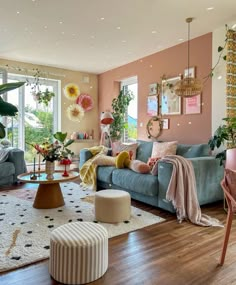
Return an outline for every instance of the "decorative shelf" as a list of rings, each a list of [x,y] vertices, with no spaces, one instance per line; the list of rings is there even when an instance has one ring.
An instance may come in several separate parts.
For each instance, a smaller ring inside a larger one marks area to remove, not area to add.
[[[93,139],[77,139],[73,141],[76,143],[81,143],[92,142],[90,143],[95,142],[96,142],[99,140]]]

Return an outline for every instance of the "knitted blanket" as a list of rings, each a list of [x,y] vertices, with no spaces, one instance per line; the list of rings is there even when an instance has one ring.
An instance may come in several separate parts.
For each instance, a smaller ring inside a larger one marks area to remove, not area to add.
[[[206,214],[202,214],[199,204],[197,196],[195,175],[193,167],[191,161],[188,160],[181,156],[175,155],[168,155],[159,161],[164,161],[173,165],[173,170],[170,182],[167,190],[166,197],[167,201],[171,201],[176,211],[177,218],[180,223],[184,220],[189,220],[193,223],[202,226],[222,226],[220,222],[216,219],[212,218]]]
[[[102,145],[100,146],[95,146],[88,149],[92,154],[93,155],[92,158],[91,158],[84,163],[80,170],[80,177],[82,181],[82,183],[81,184],[85,186],[91,186],[93,190],[96,190],[96,172],[97,164],[95,163],[94,162],[98,154],[106,154],[108,150],[108,148]]]

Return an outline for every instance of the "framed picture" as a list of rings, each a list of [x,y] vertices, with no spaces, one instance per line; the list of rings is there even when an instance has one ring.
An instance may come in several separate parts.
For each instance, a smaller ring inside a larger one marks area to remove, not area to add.
[[[154,96],[156,95],[152,96],[148,96],[147,99],[147,115],[151,116],[155,116],[158,115],[158,96]]]
[[[161,110],[163,115],[176,115],[181,114],[181,97],[177,96],[174,92],[173,87],[177,81],[178,81],[182,78],[180,76],[172,78],[163,80],[162,81],[162,85],[161,104]]]
[[[201,95],[198,95],[193,97],[187,98],[185,98],[185,114],[197,114],[201,113]]]
[[[150,84],[149,87],[149,95],[156,95],[158,90],[158,84],[156,83],[152,83],[154,84]]]
[[[169,119],[162,119],[162,129],[169,129]]]
[[[189,69],[185,69],[184,72],[184,78],[186,78],[189,74],[189,77],[194,78],[195,76],[195,67],[190,67]]]

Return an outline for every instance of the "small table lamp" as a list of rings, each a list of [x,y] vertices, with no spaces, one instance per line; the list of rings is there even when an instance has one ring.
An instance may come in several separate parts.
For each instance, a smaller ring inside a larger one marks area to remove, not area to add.
[[[62,165],[65,165],[65,169],[63,174],[61,175],[64,177],[68,177],[69,175],[66,169],[66,166],[71,164],[71,160],[67,158],[64,158],[61,162]]]
[[[102,112],[100,120],[101,126],[101,136],[100,145],[104,145],[108,147],[111,147],[110,130],[110,125],[114,120],[113,116],[112,116],[111,112],[107,111],[103,112]]]

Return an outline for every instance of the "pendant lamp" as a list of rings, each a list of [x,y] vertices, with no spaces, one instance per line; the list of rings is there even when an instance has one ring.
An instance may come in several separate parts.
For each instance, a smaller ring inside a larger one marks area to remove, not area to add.
[[[188,52],[187,56],[188,68],[188,73],[186,77],[176,83],[174,87],[174,91],[176,95],[183,97],[192,97],[198,95],[202,92],[202,83],[199,79],[190,77],[189,71],[190,47],[190,24],[193,20],[193,18],[187,18],[186,21],[188,24]]]

